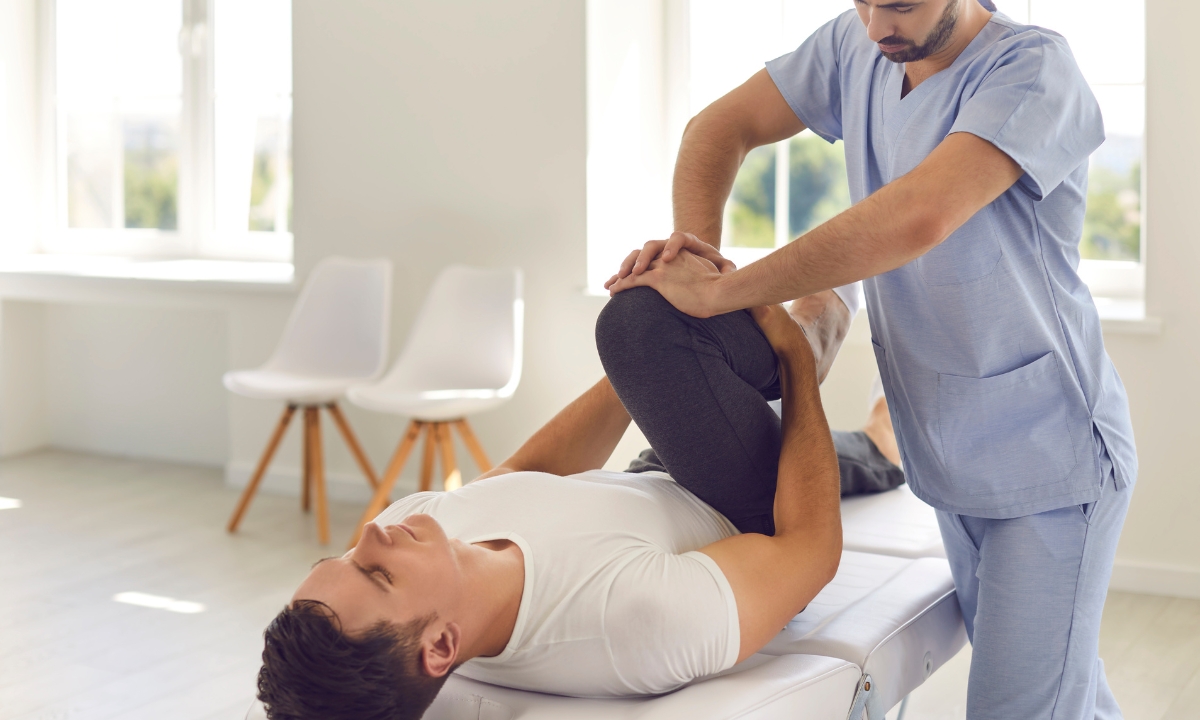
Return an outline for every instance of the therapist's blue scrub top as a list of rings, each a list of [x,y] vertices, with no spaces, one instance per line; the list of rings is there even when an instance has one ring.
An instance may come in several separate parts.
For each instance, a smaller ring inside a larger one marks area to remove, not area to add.
[[[1061,35],[996,15],[951,65],[901,97],[904,66],[885,59],[852,9],[821,28],[796,51],[767,63],[768,72],[802,123],[828,141],[844,140],[851,198],[856,202],[913,169],[952,132],[968,132],[995,144],[1025,170],[1017,183],[927,254],[897,269],[864,282],[875,350],[911,491],[931,505],[949,512],[991,518],[1016,517],[1096,500],[1110,461],[1118,488],[1135,482],[1137,460],[1125,389],[1104,348],[1097,309],[1077,270],[1086,196],[1088,157],[1105,139],[1098,106]]]

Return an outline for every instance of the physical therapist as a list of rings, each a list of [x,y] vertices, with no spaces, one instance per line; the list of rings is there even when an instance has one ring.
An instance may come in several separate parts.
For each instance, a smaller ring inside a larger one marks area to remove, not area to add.
[[[973,650],[967,716],[973,720],[1121,718],[1097,654],[1100,620],[1118,538],[1138,471],[1125,389],[1104,349],[1097,310],[1077,271],[1089,156],[1105,139],[1100,111],[1063,38],[1048,30],[1018,24],[997,13],[990,0],[854,0],[855,6],[695,117],[685,131],[673,179],[675,234],[631,254],[609,285],[614,293],[639,284],[654,287],[681,311],[703,317],[804,296],[864,279],[874,347],[911,491],[936,509]],[[844,140],[852,207],[764,259],[738,271],[719,254],[722,212],[739,166],[750,149],[793,136],[806,128],[829,141]]]

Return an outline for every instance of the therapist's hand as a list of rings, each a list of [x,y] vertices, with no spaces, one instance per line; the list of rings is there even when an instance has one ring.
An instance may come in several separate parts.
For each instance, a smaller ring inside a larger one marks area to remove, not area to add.
[[[718,303],[720,295],[720,283],[725,277],[711,260],[682,249],[675,258],[669,262],[660,257],[652,261],[641,274],[630,274],[612,284],[609,289],[611,296],[633,287],[646,286],[654,288],[678,310],[695,317],[704,318],[723,313],[734,308],[721,308]]]
[[[723,257],[715,247],[699,239],[696,235],[676,231],[666,240],[653,240],[646,243],[642,249],[632,251],[622,263],[617,273],[606,282],[604,287],[609,290],[620,280],[631,275],[638,275],[645,271],[655,259],[660,257],[668,263],[676,258],[681,250],[686,250],[711,262],[721,274],[734,271],[736,267],[733,262]]]

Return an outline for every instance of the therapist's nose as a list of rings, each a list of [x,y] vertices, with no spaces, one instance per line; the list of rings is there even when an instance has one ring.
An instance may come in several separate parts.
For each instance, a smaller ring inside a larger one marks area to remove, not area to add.
[[[874,8],[865,3],[860,3],[858,12],[861,20],[866,27],[868,36],[872,42],[878,42],[896,33],[895,27],[886,16],[886,12],[876,12]]]

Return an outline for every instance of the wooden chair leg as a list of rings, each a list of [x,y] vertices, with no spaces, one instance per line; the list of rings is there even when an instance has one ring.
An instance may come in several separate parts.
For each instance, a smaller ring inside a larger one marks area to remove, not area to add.
[[[427,424],[413,419],[409,425],[404,436],[400,442],[373,496],[357,526],[350,543],[349,547],[354,547],[360,538],[363,526],[385,508],[392,489],[408,457],[416,443],[422,429]]]
[[[450,423],[436,423],[440,438],[444,474],[444,490],[449,491],[457,489],[462,486],[461,474],[457,467],[456,462],[453,442],[450,429]]]
[[[302,443],[302,483],[301,502],[302,510],[307,514],[311,508],[311,497],[313,460],[312,455],[312,408],[306,406],[304,409]]]
[[[432,430],[433,425],[425,425],[425,440],[423,452],[419,491],[425,492],[431,489],[435,458],[435,452],[438,441],[437,433]]]
[[[453,423],[462,437],[465,445],[478,467],[481,474],[487,472],[493,468],[493,466],[471,428],[466,418],[455,421]]]
[[[242,518],[247,509],[284,434],[296,409],[295,405],[287,405],[263,453],[253,475],[245,488],[237,506],[227,526],[227,532],[232,533],[236,532]]]
[[[312,488],[315,499],[319,542],[324,545],[329,543],[329,521],[320,422],[319,408],[315,406],[311,408],[306,408],[306,412],[311,412],[311,446],[310,455],[312,463]]]
[[[336,402],[332,402],[325,406],[332,417],[344,440],[372,488],[378,488],[377,477],[370,462]]]

